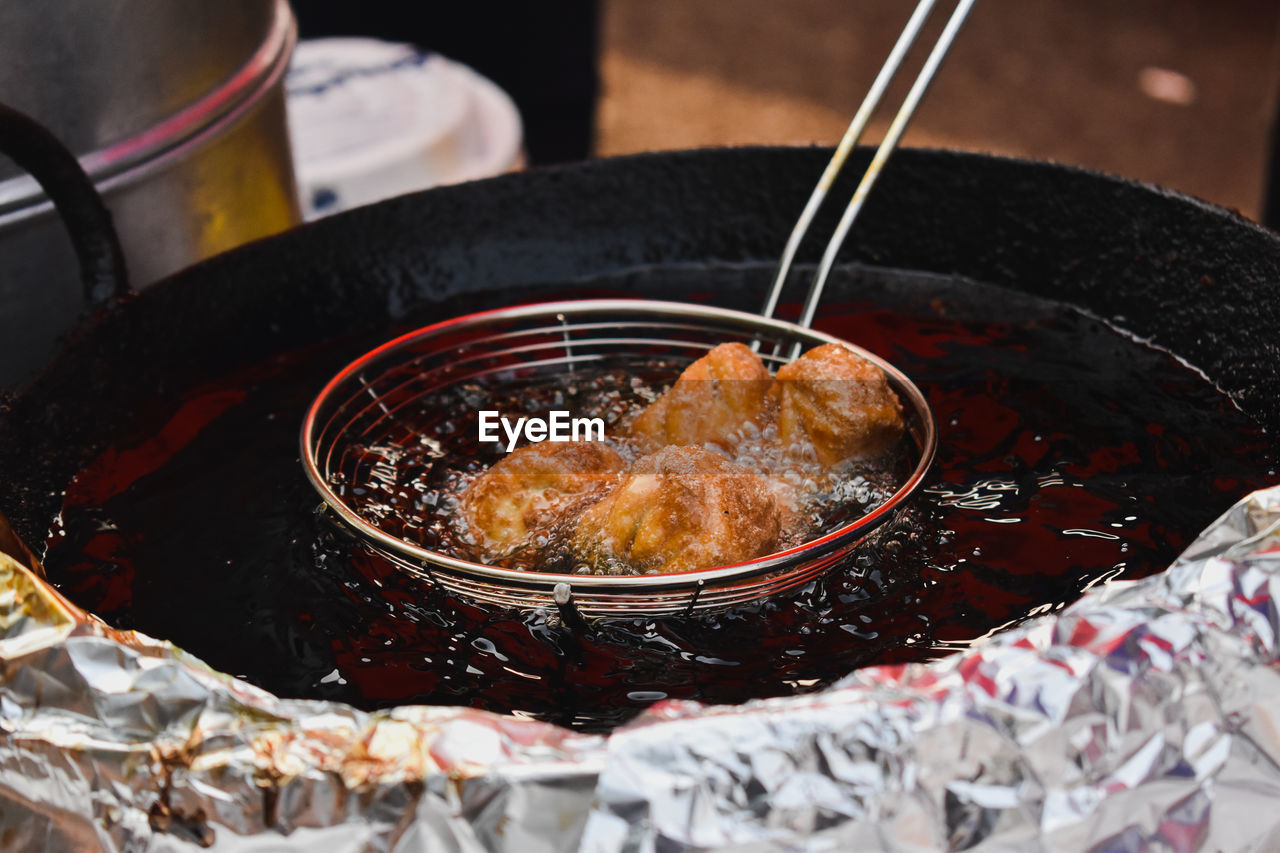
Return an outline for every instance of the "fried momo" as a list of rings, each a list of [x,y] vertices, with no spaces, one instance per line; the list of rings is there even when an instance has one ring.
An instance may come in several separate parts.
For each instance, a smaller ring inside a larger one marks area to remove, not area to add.
[[[759,476],[713,452],[699,447],[668,447],[639,459],[610,495],[582,512],[574,533],[574,547],[581,558],[599,568],[624,567],[636,572],[674,573],[736,563],[773,552],[780,536],[782,512],[776,495]]]
[[[880,368],[846,348],[835,344],[823,344],[779,369],[769,396],[777,403],[777,432],[780,445],[787,451],[811,446],[820,464],[832,467],[850,459],[871,457],[887,452],[901,437],[905,428],[901,404]]]
[[[758,356],[742,343],[719,344],[686,368],[669,390],[646,408],[632,423],[630,431],[642,450],[651,451],[668,445],[693,446],[711,443],[728,448],[747,422],[759,422],[765,413],[768,392],[773,380]]]
[[[613,448],[603,442],[542,442],[520,448],[506,456],[477,478],[461,496],[461,511],[478,544],[487,551],[500,554],[524,543],[535,535],[548,533],[553,526],[585,504],[599,500],[616,482],[626,463]]]

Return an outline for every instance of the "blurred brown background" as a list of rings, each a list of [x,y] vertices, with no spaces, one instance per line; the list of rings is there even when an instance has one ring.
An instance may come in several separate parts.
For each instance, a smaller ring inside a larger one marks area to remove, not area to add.
[[[941,146],[1062,161],[1173,187],[1258,218],[1262,208],[1275,106],[1280,2],[1256,0],[980,0],[904,141],[909,146]],[[605,0],[600,5],[600,96],[596,119],[595,150],[601,156],[648,150],[751,143],[833,144],[841,134],[915,4],[906,0]],[[955,3],[940,3],[920,44],[930,45]],[[885,102],[900,100],[925,50],[920,49]],[[871,127],[869,139],[878,139],[888,121],[888,113]]]

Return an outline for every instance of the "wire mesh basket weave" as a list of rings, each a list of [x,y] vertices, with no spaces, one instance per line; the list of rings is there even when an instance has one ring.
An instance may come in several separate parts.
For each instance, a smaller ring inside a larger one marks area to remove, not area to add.
[[[311,406],[302,429],[302,456],[307,476],[332,511],[371,549],[404,571],[465,598],[502,607],[524,609],[553,605],[585,615],[652,615],[690,612],[738,605],[793,589],[827,572],[899,510],[922,483],[936,452],[936,427],[924,395],[904,374],[878,357],[831,336],[785,322],[736,311],[678,303],[638,300],[579,300],[509,308],[465,316],[418,330],[382,345],[353,362],[330,381]],[[903,404],[909,442],[915,452],[910,473],[886,501],[869,512],[794,548],[733,565],[680,573],[628,576],[564,574],[509,569],[456,558],[389,534],[358,512],[333,486],[355,465],[354,450],[373,441],[408,440],[396,411],[457,384],[481,379],[517,382],[544,371],[568,373],[583,365],[606,365],[640,357],[685,365],[726,341],[757,346],[772,373],[796,350],[837,342],[881,367]]]

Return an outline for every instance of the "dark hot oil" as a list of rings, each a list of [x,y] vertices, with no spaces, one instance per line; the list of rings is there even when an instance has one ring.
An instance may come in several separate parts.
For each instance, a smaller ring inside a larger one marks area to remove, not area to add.
[[[1276,482],[1275,443],[1200,374],[1163,352],[1069,307],[979,285],[917,274],[877,272],[834,288],[816,327],[860,345],[900,367],[925,391],[938,422],[941,448],[927,488],[869,549],[798,593],[726,612],[686,617],[603,620],[586,633],[563,626],[555,612],[505,612],[451,597],[371,556],[326,516],[300,468],[297,436],[303,412],[338,365],[329,351],[295,353],[186,392],[85,468],[69,486],[44,559],[51,578],[70,598],[115,625],[168,639],[218,668],[282,695],[343,700],[367,708],[409,703],[462,704],[600,730],[617,724],[665,697],[723,703],[816,690],[860,666],[932,659],[1031,616],[1058,610],[1098,583],[1159,572],[1216,516],[1247,492]],[[759,284],[763,269],[710,267],[702,271],[707,293]],[[379,340],[369,339],[344,354],[353,356]]]

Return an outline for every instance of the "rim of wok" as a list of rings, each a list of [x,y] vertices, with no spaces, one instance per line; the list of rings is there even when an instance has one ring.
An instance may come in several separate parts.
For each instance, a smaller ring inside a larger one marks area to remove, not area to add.
[[[304,418],[300,439],[303,467],[309,482],[333,511],[359,534],[402,556],[472,577],[518,587],[553,588],[560,583],[599,594],[676,591],[748,579],[778,571],[780,584],[789,573],[805,570],[808,561],[854,543],[891,518],[922,485],[938,449],[935,417],[922,392],[909,377],[891,363],[848,341],[791,323],[735,310],[666,301],[633,299],[584,299],[542,303],[478,312],[447,320],[404,334],[360,356],[336,374],[315,397]],[[499,322],[565,314],[584,316],[628,314],[652,317],[726,321],[745,330],[774,332],[815,345],[830,343],[846,347],[882,369],[920,423],[920,435],[907,432],[920,454],[909,475],[884,502],[850,522],[799,545],[752,560],[711,568],[653,575],[584,575],[514,570],[470,561],[427,549],[389,534],[362,517],[332,489],[316,462],[317,419],[333,393],[359,373],[408,348],[441,336]],[[774,591],[766,588],[756,597],[766,597]]]

